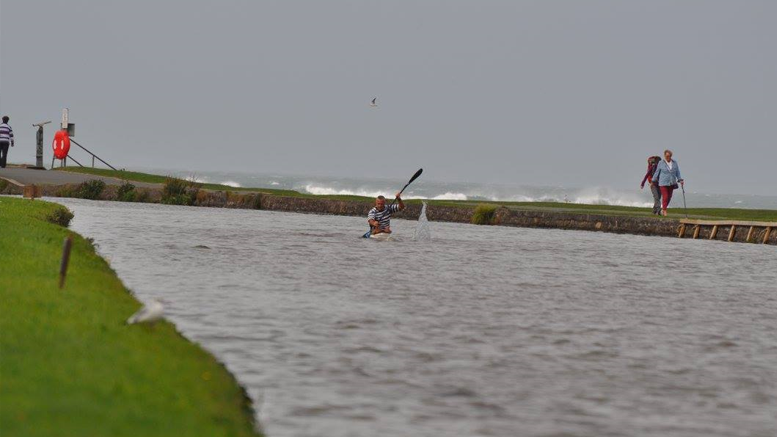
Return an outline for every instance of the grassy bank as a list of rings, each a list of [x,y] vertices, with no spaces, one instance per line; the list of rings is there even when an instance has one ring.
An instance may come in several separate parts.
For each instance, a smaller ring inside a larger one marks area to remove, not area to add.
[[[465,201],[437,200],[428,200],[430,206],[450,206],[474,208],[484,205],[502,206],[516,210],[523,210],[623,216],[654,217],[648,208],[629,207],[606,205],[590,205],[566,203],[542,202],[492,202],[479,200]],[[689,218],[731,220],[758,221],[777,221],[777,210],[736,209],[730,208],[688,208]],[[217,184],[203,184],[202,188],[210,190],[238,192],[259,192],[282,196],[320,198],[373,202],[372,198],[356,196],[345,196],[339,195],[319,196],[297,192],[292,190],[280,190],[265,188],[238,188]],[[167,178],[163,176],[144,173],[79,167],[69,167],[61,170],[113,177],[126,180],[162,184]],[[675,197],[670,213],[670,218],[676,219],[685,217],[685,212],[681,207],[681,199]],[[420,200],[409,200],[408,203],[418,203]]]
[[[66,222],[69,216],[63,207],[46,202],[0,197],[0,433],[4,436],[254,436],[252,414],[242,391],[232,376],[211,355],[178,334],[173,325],[163,322],[153,326],[124,326],[124,321],[140,307],[105,261],[97,255],[90,242],[51,221]],[[57,289],[56,280],[63,239],[71,233],[75,238],[67,283],[63,290]]]

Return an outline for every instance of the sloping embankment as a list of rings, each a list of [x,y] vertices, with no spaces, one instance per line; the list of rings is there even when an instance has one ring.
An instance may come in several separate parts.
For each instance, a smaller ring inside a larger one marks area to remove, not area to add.
[[[72,215],[63,207],[47,202],[0,197],[0,315],[0,368],[2,372],[2,388],[0,392],[0,436],[20,436],[256,436],[253,409],[245,392],[223,365],[201,347],[182,337],[171,323],[163,321],[153,325],[124,325],[124,321],[141,306],[124,286],[104,259],[97,254],[89,241],[65,228]],[[73,236],[73,246],[67,280],[63,290],[56,285],[63,238]]]

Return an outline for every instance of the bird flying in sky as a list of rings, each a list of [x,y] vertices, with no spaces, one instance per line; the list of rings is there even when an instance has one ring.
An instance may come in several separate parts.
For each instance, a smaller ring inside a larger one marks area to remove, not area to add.
[[[376,102],[377,98],[373,98],[370,104],[370,107],[377,107],[377,103]]]

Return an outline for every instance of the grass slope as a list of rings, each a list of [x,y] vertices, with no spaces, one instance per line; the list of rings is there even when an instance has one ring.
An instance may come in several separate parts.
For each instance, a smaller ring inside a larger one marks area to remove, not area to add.
[[[0,435],[5,436],[254,436],[251,413],[235,380],[211,355],[178,334],[173,325],[165,322],[152,326],[126,326],[122,323],[140,307],[108,265],[85,239],[46,220],[61,206],[45,202],[0,197]],[[63,239],[70,234],[75,237],[67,283],[63,290],[57,289],[56,280]]]
[[[428,200],[430,206],[450,206],[475,208],[480,205],[494,205],[503,206],[517,210],[524,210],[608,215],[654,217],[648,208],[627,207],[607,205],[591,205],[545,202],[492,202],[476,200],[470,201]],[[721,208],[688,208],[689,218],[731,220],[758,221],[777,221],[777,210],[764,210]],[[344,196],[340,195],[322,196],[311,195],[289,190],[279,190],[263,188],[237,188],[216,184],[203,184],[204,189],[236,192],[241,191],[260,192],[282,196],[325,198],[340,200],[351,200],[373,202],[372,198],[356,196]],[[114,177],[134,181],[157,183],[163,183],[167,177],[152,174],[81,167],[68,167],[61,170]],[[670,208],[670,218],[676,219],[685,217],[685,213],[682,209],[682,200],[678,191]],[[410,200],[406,203],[420,203],[420,200]]]

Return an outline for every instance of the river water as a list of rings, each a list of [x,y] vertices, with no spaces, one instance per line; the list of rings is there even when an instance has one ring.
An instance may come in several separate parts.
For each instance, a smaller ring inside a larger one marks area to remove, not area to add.
[[[381,242],[358,238],[365,230],[365,219],[270,212],[56,199],[74,211],[73,229],[93,239],[121,277],[140,299],[165,298],[169,317],[184,334],[214,353],[235,374],[254,400],[258,419],[270,437],[299,436],[774,436],[777,428],[777,247],[583,232],[430,223],[432,241],[412,241],[415,222],[394,220],[395,241]]]

